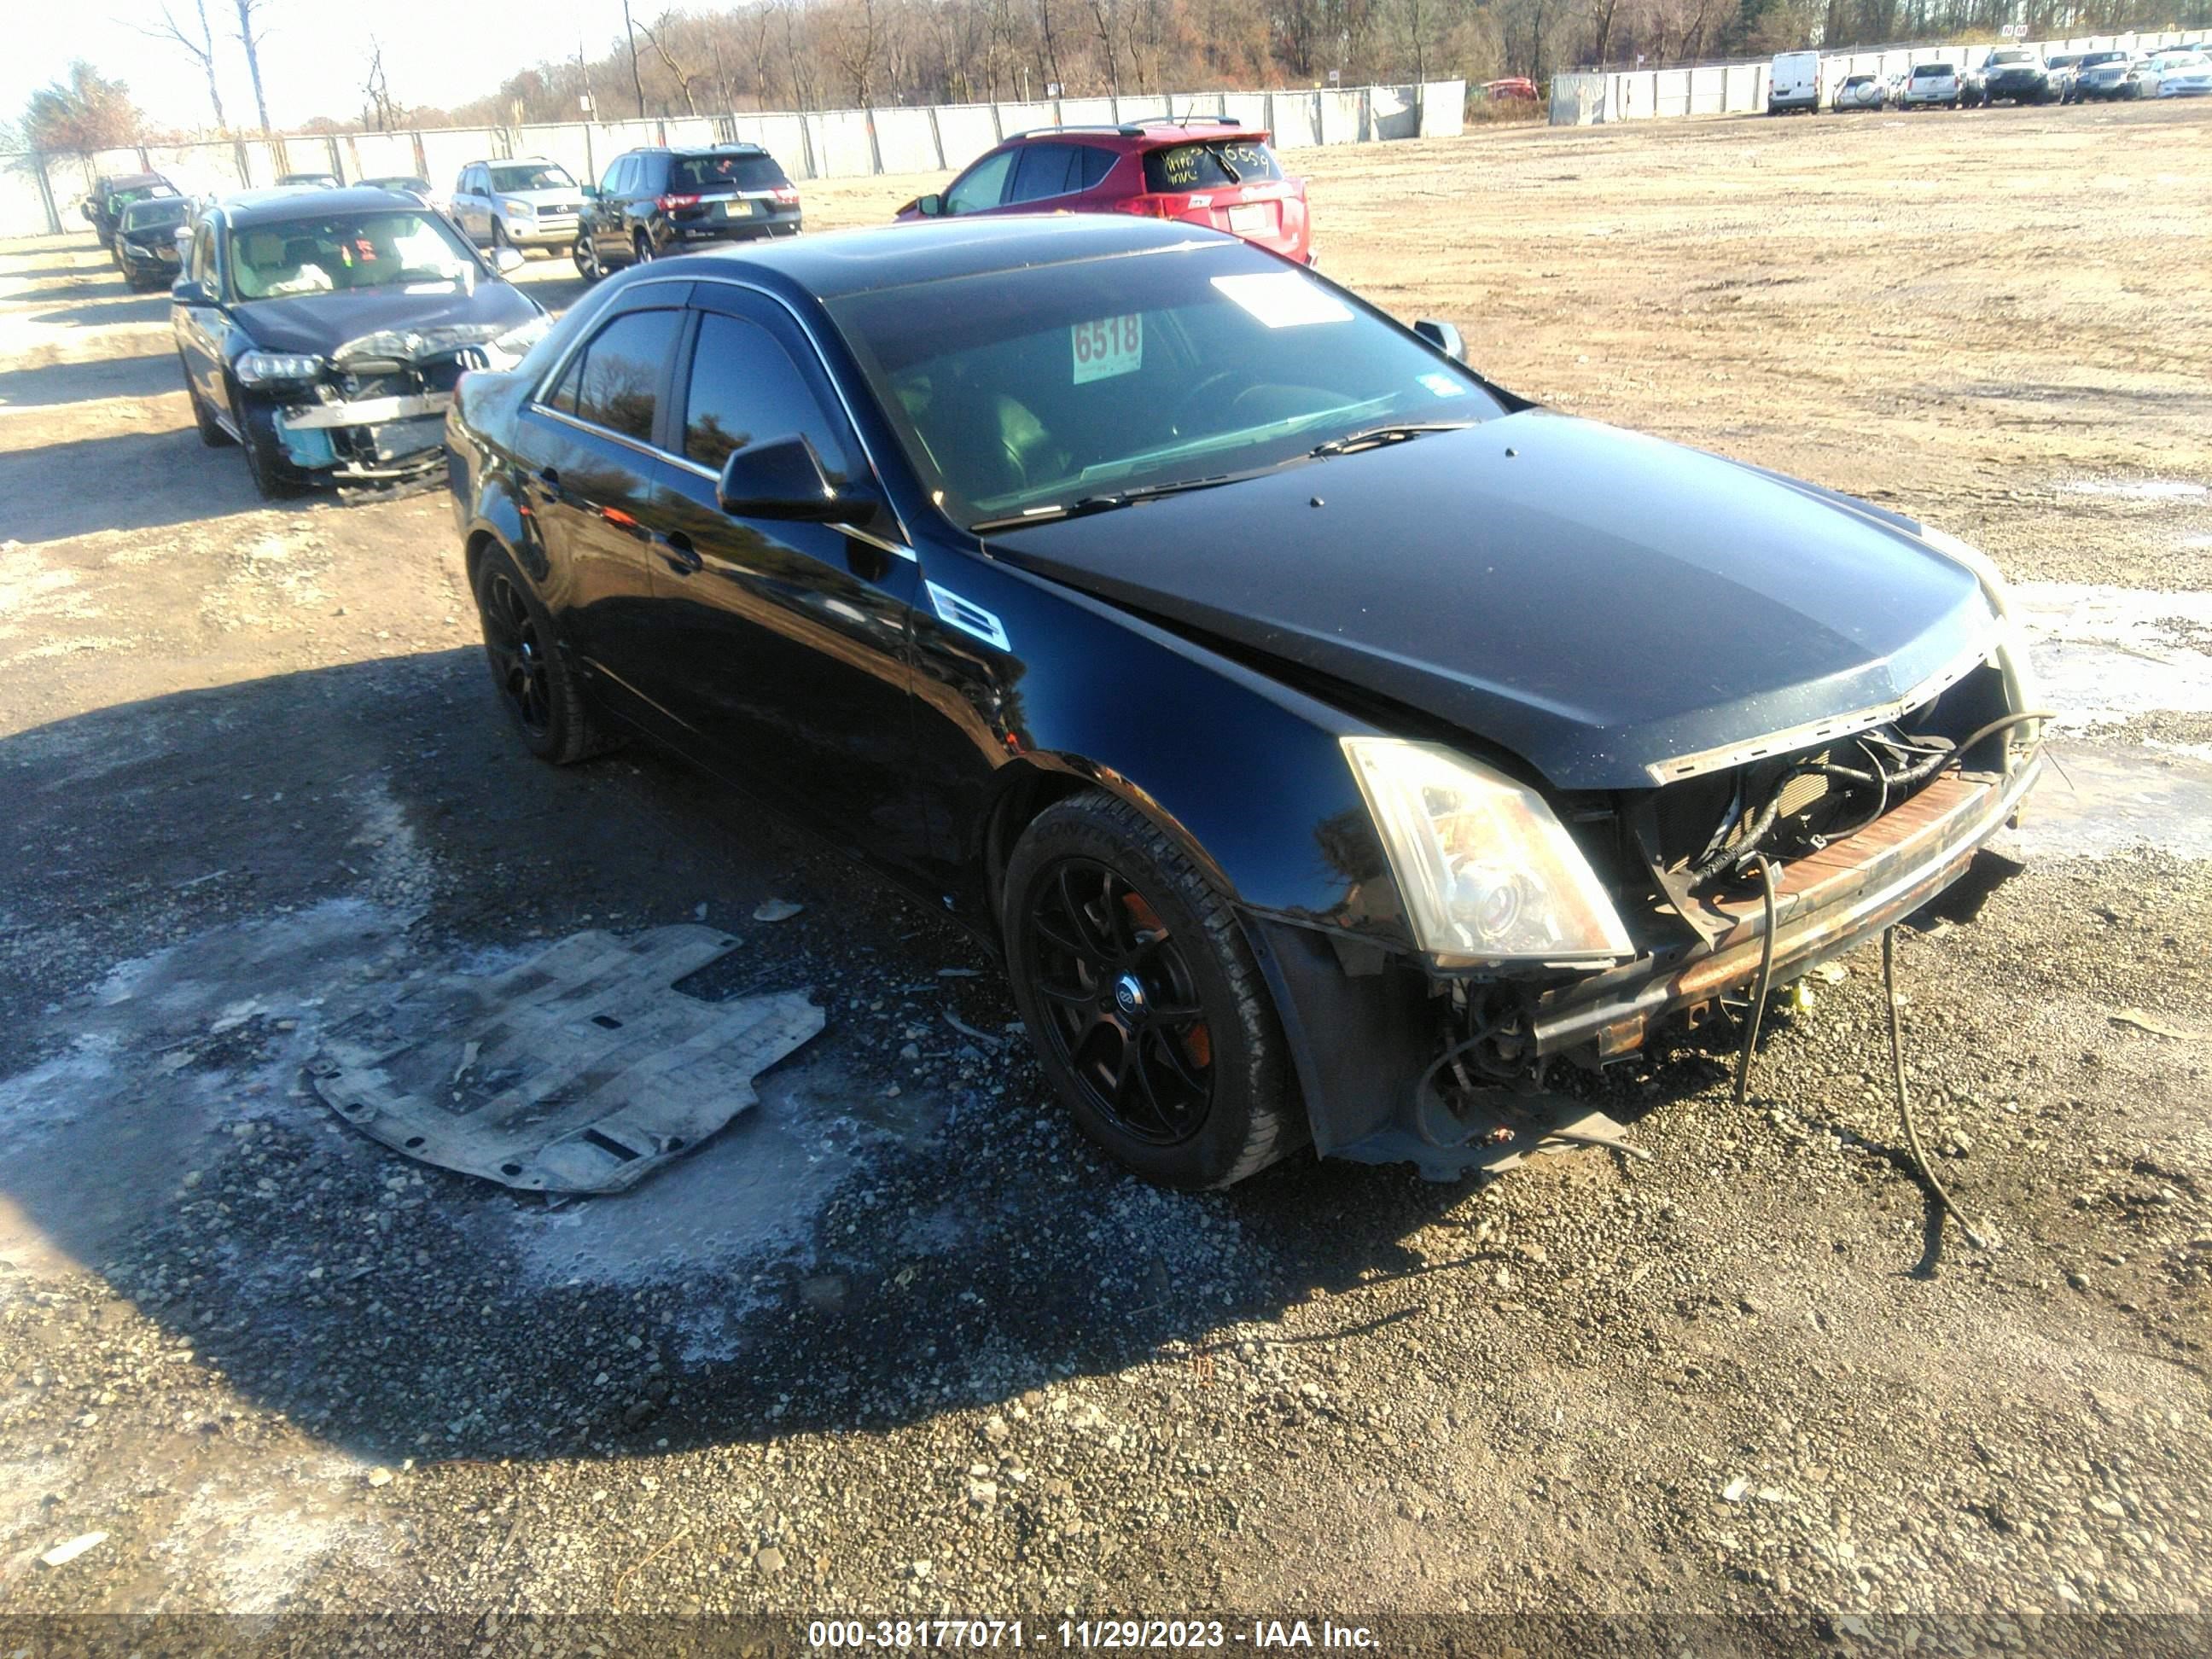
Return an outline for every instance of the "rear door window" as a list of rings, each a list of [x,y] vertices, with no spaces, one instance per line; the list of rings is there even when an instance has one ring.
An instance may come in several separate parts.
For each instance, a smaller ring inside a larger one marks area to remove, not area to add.
[[[1042,143],[1027,145],[1021,149],[1003,201],[1007,205],[1060,195],[1080,187],[1080,153],[1076,146],[1061,143]]]
[[[1087,190],[1095,187],[1103,182],[1113,168],[1119,158],[1116,152],[1093,146],[1079,146],[1080,175],[1080,188]]]
[[[653,442],[659,398],[683,314],[679,311],[663,309],[625,313],[605,324],[567,368],[550,403],[552,407],[642,444]]]
[[[1223,139],[1176,145],[1146,153],[1144,162],[1148,191],[1156,193],[1173,193],[1278,180],[1284,175],[1267,146],[1253,141]]]

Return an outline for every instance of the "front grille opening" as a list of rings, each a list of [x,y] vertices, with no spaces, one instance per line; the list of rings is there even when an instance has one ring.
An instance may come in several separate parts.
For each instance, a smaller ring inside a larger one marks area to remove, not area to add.
[[[1656,864],[1675,891],[1711,896],[1729,888],[1753,852],[1784,863],[1850,841],[1948,773],[1996,769],[2002,764],[2002,735],[1984,739],[1972,754],[1958,754],[1956,744],[2006,712],[2002,676],[1985,665],[1915,710],[1866,732],[1661,787],[1653,802]]]

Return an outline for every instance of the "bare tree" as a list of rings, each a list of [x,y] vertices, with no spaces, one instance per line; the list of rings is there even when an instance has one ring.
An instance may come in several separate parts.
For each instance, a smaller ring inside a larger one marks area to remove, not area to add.
[[[697,112],[693,88],[698,72],[686,68],[673,54],[667,42],[677,20],[673,13],[663,13],[657,27],[641,23],[635,26],[644,34],[663,64],[675,80],[684,100],[687,115],[696,116]]]
[[[234,0],[236,16],[235,35],[244,50],[255,101],[259,130],[266,133],[270,128],[258,56],[259,47],[266,35],[266,26],[261,20],[271,0]]]
[[[380,40],[373,33],[371,39],[372,54],[364,88],[369,104],[368,114],[378,131],[390,131],[398,124],[402,114],[390,95],[388,82],[383,64]]]
[[[179,21],[167,3],[161,5],[160,27],[141,27],[139,32],[155,40],[167,41],[180,49],[198,64],[204,77],[217,131],[228,132],[228,125],[216,76],[212,32],[204,0],[192,0],[198,30],[187,30]]]
[[[830,20],[828,52],[853,88],[857,105],[864,109],[872,105],[878,58],[884,42],[882,17],[878,0],[847,0]]]
[[[635,100],[637,116],[642,119],[646,112],[635,33],[629,0],[623,0],[623,9]]]

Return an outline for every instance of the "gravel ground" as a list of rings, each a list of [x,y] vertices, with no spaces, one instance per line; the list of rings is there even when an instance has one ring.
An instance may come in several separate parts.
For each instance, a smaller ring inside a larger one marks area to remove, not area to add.
[[[441,501],[259,507],[234,457],[196,444],[156,301],[128,296],[85,238],[0,246],[0,1613],[197,1612],[1125,1613],[1783,1613],[1817,1637],[1900,1632],[1899,1615],[2197,1614],[2212,1571],[2206,1322],[2212,1267],[2212,864],[2206,556],[2212,208],[2204,111],[2154,108],[1484,135],[1307,161],[1329,270],[1405,313],[1459,317],[1486,369],[1559,403],[1863,490],[1983,538],[2023,581],[2044,671],[2069,718],[2054,777],[2014,845],[1899,936],[1912,1074],[1944,1175],[1992,1238],[1971,1249],[1910,1179],[1887,1089],[1877,957],[1771,1021],[1746,1109],[1730,1108],[1725,1036],[1656,1054],[1589,1086],[1653,1158],[1580,1152],[1480,1188],[1302,1159],[1221,1195],[1167,1195],[1124,1178],[1073,1136],[1014,1032],[1006,988],[974,944],[696,775],[642,752],[558,774],[520,758],[494,718]],[[494,971],[567,932],[692,920],[744,941],[702,994],[811,986],[830,1023],[716,1140],[626,1196],[555,1206],[414,1165],[344,1129],[301,1083],[326,1010],[430,965]],[[912,180],[811,190],[817,222],[876,217]],[[2082,239],[2123,176],[2130,236]],[[529,277],[556,304],[574,284],[544,262]]]

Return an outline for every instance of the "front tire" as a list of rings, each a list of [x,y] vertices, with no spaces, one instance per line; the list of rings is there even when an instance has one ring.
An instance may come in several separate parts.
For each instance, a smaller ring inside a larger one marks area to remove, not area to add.
[[[476,593],[487,659],[501,704],[532,755],[554,764],[568,765],[617,746],[595,720],[573,667],[560,649],[551,617],[505,550],[495,548],[484,553],[477,575]]]
[[[1001,914],[1014,997],[1047,1072],[1084,1133],[1117,1161],[1147,1180],[1182,1189],[1227,1187],[1302,1146],[1307,1138],[1279,1018],[1229,901],[1174,841],[1126,802],[1086,793],[1051,805],[1028,827],[1008,862]]]
[[[234,382],[230,388],[231,410],[243,457],[257,494],[264,501],[274,501],[295,494],[295,486],[277,452],[273,433],[261,432],[249,418],[246,404]]]

